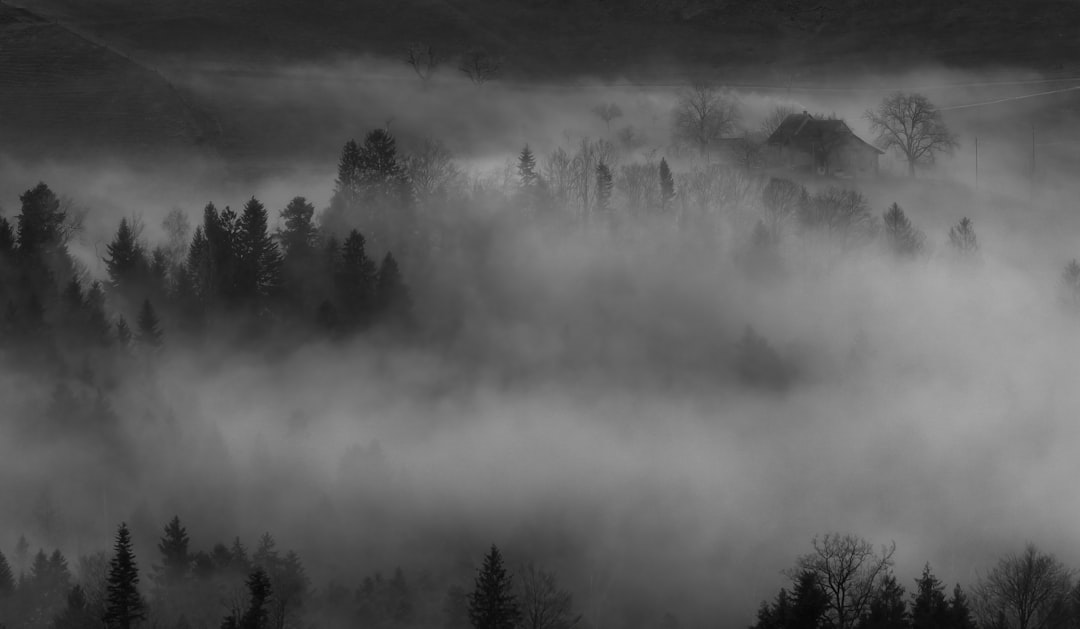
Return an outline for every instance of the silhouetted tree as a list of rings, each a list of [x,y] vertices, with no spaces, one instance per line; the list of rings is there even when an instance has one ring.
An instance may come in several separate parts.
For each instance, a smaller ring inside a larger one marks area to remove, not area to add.
[[[893,575],[888,575],[883,578],[868,607],[857,626],[861,629],[909,629],[909,618],[907,606],[905,599],[905,589],[897,581]]]
[[[253,197],[245,204],[238,223],[238,231],[236,295],[243,303],[256,304],[274,294],[281,284],[281,256],[277,244],[269,234],[267,224],[267,211],[261,203]]]
[[[498,76],[501,68],[501,60],[484,50],[473,50],[464,54],[459,63],[459,70],[479,87]]]
[[[709,82],[697,81],[680,92],[674,114],[674,136],[677,141],[694,145],[703,156],[716,142],[734,129],[738,116],[734,98]]]
[[[20,253],[25,256],[42,253],[44,249],[59,247],[65,242],[64,225],[66,214],[61,207],[59,198],[44,183],[40,183],[20,196],[21,212],[17,218],[17,239]]]
[[[68,593],[66,608],[52,621],[51,629],[89,629],[100,626],[101,621],[100,616],[89,602],[83,589],[80,585],[76,585]]]
[[[124,318],[121,315],[115,322],[116,333],[118,344],[123,348],[130,346],[133,336],[131,329]]]
[[[391,253],[387,253],[380,265],[378,270],[374,296],[376,310],[385,320],[401,324],[410,322],[412,314],[412,301],[395,259]]]
[[[598,116],[605,124],[608,132],[610,132],[610,124],[612,120],[622,117],[623,113],[620,107],[614,103],[605,103],[593,107],[592,112]]]
[[[939,153],[950,152],[959,145],[954,135],[949,132],[941,117],[940,111],[922,94],[895,92],[884,99],[876,110],[869,110],[864,114],[870,123],[872,131],[877,134],[877,144],[884,149],[896,148],[908,161],[908,176],[914,177],[917,164],[932,164]]]
[[[966,256],[971,255],[977,252],[978,248],[977,240],[972,221],[965,216],[954,226],[949,229],[949,243],[953,250],[958,254]]]
[[[154,566],[155,580],[160,587],[169,588],[180,584],[188,577],[191,566],[192,558],[189,552],[189,538],[186,530],[181,524],[177,515],[165,526],[164,534],[157,544],[157,548],[161,556],[161,564]]]
[[[1021,555],[1011,554],[1001,558],[996,566],[979,583],[975,591],[976,609],[980,626],[998,629],[1056,629],[1067,626],[1070,620],[1068,599],[1072,588],[1071,571],[1054,556],[1040,551],[1032,544],[1028,544]]]
[[[536,172],[536,159],[527,143],[519,155],[517,165],[519,184],[522,189],[529,189],[537,184],[538,176]]]
[[[473,592],[468,596],[468,609],[470,621],[475,629],[514,629],[521,620],[520,610],[513,591],[512,580],[504,568],[501,554],[496,546],[492,545],[475,579]]]
[[[139,311],[137,321],[137,339],[140,344],[157,349],[163,345],[164,335],[161,329],[159,320],[154,308],[148,299],[143,301],[142,305]]]
[[[916,580],[916,590],[912,593],[913,598],[911,608],[911,629],[946,629],[950,626],[949,608],[943,585],[932,573],[929,564],[926,564],[920,578]]]
[[[145,604],[138,591],[139,574],[131,544],[130,535],[126,523],[122,523],[117,533],[113,556],[110,562],[107,583],[107,601],[103,619],[108,629],[130,629],[146,618]]]
[[[913,227],[910,220],[906,216],[899,204],[892,203],[883,215],[883,231],[887,247],[896,255],[906,257],[912,257],[920,253],[924,247],[925,236],[921,231]]]
[[[675,186],[673,177],[670,169],[665,159],[662,157],[659,167],[660,192],[661,210],[666,212],[668,205],[675,196]]]
[[[814,572],[828,600],[826,617],[834,629],[849,629],[869,610],[871,602],[890,572],[895,543],[876,552],[870,542],[855,536],[833,533],[812,539],[813,552],[798,558],[796,570]]]
[[[376,278],[376,267],[368,257],[366,251],[366,240],[358,231],[352,230],[342,245],[339,265],[336,272],[335,283],[342,316],[351,324],[365,323],[371,311]]]
[[[137,237],[127,218],[122,218],[117,231],[111,243],[106,246],[107,256],[104,260],[108,272],[110,289],[117,295],[127,299],[135,299],[138,294],[145,291],[145,282],[148,266],[144,251],[137,241]]]
[[[952,596],[949,600],[948,605],[948,616],[950,629],[976,629],[978,625],[975,620],[967,598],[963,590],[959,584],[955,584]]]
[[[520,603],[522,620],[520,626],[524,629],[569,629],[577,625],[582,616],[573,614],[572,596],[569,592],[559,587],[554,574],[537,568],[531,563],[522,568],[520,579]]]
[[[15,579],[11,568],[5,556],[0,551],[0,599],[3,599],[11,595],[15,589]]]

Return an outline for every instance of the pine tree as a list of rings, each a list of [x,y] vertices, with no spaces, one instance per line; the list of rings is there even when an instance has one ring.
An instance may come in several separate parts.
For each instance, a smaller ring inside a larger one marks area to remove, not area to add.
[[[491,549],[484,559],[483,565],[478,571],[474,584],[474,589],[468,598],[468,607],[469,619],[475,629],[513,629],[520,620],[521,616],[512,585],[512,580],[504,568],[501,554],[496,546],[492,545]]]
[[[335,279],[335,283],[342,314],[351,325],[366,323],[371,310],[377,272],[374,264],[368,257],[365,250],[366,242],[364,236],[353,229],[346,239],[341,249],[340,260]]]
[[[535,171],[536,167],[536,160],[527,143],[519,155],[517,168],[520,186],[523,189],[530,189],[536,185],[538,180],[538,176]]]
[[[66,214],[61,208],[59,198],[43,182],[20,196],[21,212],[17,218],[17,239],[20,253],[24,255],[36,255],[49,248],[57,247],[63,244],[63,232]]]
[[[391,253],[387,253],[378,269],[375,290],[375,300],[376,308],[380,315],[389,321],[400,323],[407,323],[411,320],[412,308],[411,298],[408,289],[405,284],[396,261]]]
[[[192,558],[188,550],[189,546],[189,539],[186,530],[181,524],[177,515],[165,527],[163,536],[157,545],[162,561],[161,566],[155,566],[155,579],[160,587],[173,587],[183,582],[189,574]]]
[[[926,564],[920,578],[916,580],[916,590],[913,594],[911,609],[911,621],[912,629],[947,629],[949,622],[949,611],[943,584],[932,574],[929,564]]]
[[[245,205],[238,222],[237,277],[236,295],[239,300],[251,303],[258,299],[272,295],[280,285],[282,259],[277,244],[268,232],[266,208],[253,196]]]
[[[963,590],[959,584],[956,584],[948,604],[949,629],[976,629],[978,626],[974,619],[971,607]]]
[[[883,579],[869,606],[868,613],[859,621],[858,628],[863,629],[906,629],[908,625],[908,613],[903,586],[898,583],[894,576],[890,575]]]
[[[115,323],[117,340],[121,347],[129,347],[133,338],[132,332],[124,317],[120,316]]]
[[[249,607],[238,622],[238,629],[266,629],[269,624],[269,603],[272,590],[270,580],[266,572],[261,568],[257,568],[249,577],[247,582],[250,598]]]
[[[160,327],[160,322],[152,305],[147,298],[143,303],[138,314],[137,323],[138,330],[137,339],[140,344],[156,349],[162,347],[164,335]]]
[[[16,243],[14,231],[9,221],[5,217],[0,217],[0,257],[9,256],[14,252]]]
[[[137,241],[136,235],[127,218],[122,218],[118,229],[111,243],[105,246],[108,256],[104,259],[109,277],[109,286],[115,293],[131,298],[139,290],[143,289],[141,276],[148,267],[144,251],[142,247]]]
[[[106,588],[107,594],[106,607],[103,619],[108,629],[130,629],[146,618],[145,605],[138,591],[139,574],[132,548],[130,536],[126,523],[122,523],[119,528],[114,548],[114,555],[110,562]]]
[[[80,585],[76,585],[70,591],[67,598],[67,604],[63,611],[53,621],[50,629],[89,629],[100,625],[100,618],[95,617],[94,610],[88,601],[85,593]]]
[[[0,599],[3,599],[11,595],[15,589],[15,579],[11,568],[5,556],[0,551]]]
[[[356,140],[348,140],[343,147],[338,166],[338,174],[335,184],[334,198],[340,197],[341,202],[354,201],[360,188],[360,173],[362,161],[360,150]]]
[[[786,625],[787,629],[821,629],[829,603],[817,573],[809,570],[804,570],[798,574],[792,596],[793,601]]]
[[[318,233],[313,219],[315,207],[303,197],[294,197],[280,214],[285,226],[277,231],[277,237],[286,263],[296,260],[306,261],[309,256],[313,253],[318,241]]]
[[[596,210],[602,214],[609,210],[613,186],[613,181],[612,174],[609,167],[604,162],[598,162],[596,169]]]
[[[949,231],[949,243],[953,250],[958,254],[967,256],[976,253],[978,249],[977,239],[974,230],[972,221],[966,217],[963,217],[956,226],[951,227]]]
[[[662,158],[659,167],[661,210],[666,211],[668,205],[675,196],[675,186],[673,177],[670,169],[666,161],[666,159]]]
[[[884,232],[887,246],[894,254],[904,257],[913,257],[922,251],[925,237],[921,231],[913,227],[910,220],[906,216],[902,209],[897,203],[893,203],[885,212],[883,216]]]

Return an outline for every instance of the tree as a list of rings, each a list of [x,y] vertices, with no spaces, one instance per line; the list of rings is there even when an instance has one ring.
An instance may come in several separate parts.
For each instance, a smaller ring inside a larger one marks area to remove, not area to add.
[[[808,197],[805,188],[787,179],[771,178],[762,190],[762,202],[768,218],[767,225],[771,232],[774,239],[779,238],[783,225],[798,214],[799,208]]]
[[[148,263],[142,246],[138,243],[136,231],[126,217],[121,219],[118,229],[111,243],[106,246],[107,256],[104,260],[109,277],[109,286],[118,294],[130,298],[134,296],[136,290],[143,289],[142,281],[148,269]]]
[[[570,629],[580,622],[581,616],[573,613],[572,595],[559,587],[554,573],[544,571],[529,563],[521,570],[520,585],[520,603],[522,619],[521,625],[522,629]]]
[[[501,67],[501,61],[486,51],[482,50],[473,50],[464,54],[459,63],[459,70],[478,86],[482,86],[486,82],[495,78],[499,74]]]
[[[378,268],[374,294],[375,307],[380,316],[389,321],[400,324],[406,324],[411,320],[412,310],[412,301],[407,287],[403,279],[396,261],[391,253],[387,253]]]
[[[189,539],[186,530],[181,524],[177,515],[165,526],[164,534],[157,545],[158,550],[161,555],[161,566],[155,566],[155,579],[161,587],[174,587],[186,579],[190,571],[192,558],[188,550],[189,546]]]
[[[132,341],[133,337],[132,331],[124,318],[120,315],[115,323],[117,342],[123,348],[129,347]]]
[[[435,70],[441,62],[441,58],[430,44],[426,44],[416,42],[409,44],[406,48],[405,61],[414,71],[421,80],[424,87],[426,88]]]
[[[137,323],[138,332],[136,338],[140,344],[156,349],[161,347],[163,343],[163,333],[160,327],[159,320],[153,307],[147,298],[143,302],[138,314]]]
[[[1071,259],[1062,272],[1061,279],[1063,294],[1063,299],[1068,307],[1080,308],[1080,262],[1076,259]]]
[[[950,629],[977,629],[977,625],[975,621],[965,593],[959,584],[956,584],[948,604],[948,617]]]
[[[876,110],[868,110],[865,115],[877,137],[877,144],[885,150],[894,149],[900,152],[907,161],[909,177],[915,177],[916,165],[933,164],[937,154],[950,152],[959,146],[957,139],[947,128],[943,121],[939,110],[922,94],[895,92],[883,100]]]
[[[1072,587],[1072,572],[1054,556],[1040,551],[1032,544],[1028,544],[1021,555],[1010,554],[1000,559],[998,563],[979,583],[975,589],[976,611],[980,626],[996,629],[1058,629],[1069,624],[1069,597]]]
[[[536,159],[527,143],[519,154],[517,168],[520,187],[523,189],[529,189],[536,185],[538,180],[538,176],[536,172]]]
[[[623,113],[621,109],[617,104],[611,103],[605,103],[594,106],[592,112],[598,116],[605,124],[609,133],[610,131],[610,124],[612,120],[622,117]]]
[[[862,629],[909,629],[909,618],[904,589],[891,574],[884,577],[872,598],[867,611],[857,624]]]
[[[867,540],[848,534],[831,533],[812,539],[813,552],[798,558],[796,570],[814,572],[827,599],[826,616],[834,629],[850,629],[867,612],[876,594],[890,572],[895,545],[883,546],[878,553]]]
[[[15,591],[15,579],[11,568],[5,556],[0,551],[0,600],[8,597]]]
[[[949,606],[942,583],[932,573],[929,564],[926,564],[920,578],[916,580],[916,589],[912,594],[911,617],[911,629],[948,629],[950,625]]]
[[[611,171],[607,165],[601,161],[596,165],[596,209],[602,215],[611,209],[610,206],[613,184],[613,180]]]
[[[736,103],[733,97],[725,93],[718,87],[708,82],[698,81],[680,92],[674,114],[674,136],[676,141],[690,144],[696,146],[702,156],[720,139],[733,130],[738,118]]]
[[[46,249],[64,245],[66,212],[62,209],[60,200],[47,185],[42,182],[33,188],[20,195],[21,211],[17,218],[17,239],[20,253],[24,255],[37,254]]]
[[[875,234],[877,227],[874,216],[870,212],[869,205],[865,197],[856,190],[830,187],[809,197],[806,201],[799,204],[800,220],[804,228],[822,231],[831,238],[838,240],[842,246],[846,247],[866,241]]]
[[[973,227],[973,223],[968,217],[964,217],[954,226],[950,227],[949,234],[949,243],[954,252],[962,256],[971,256],[977,252],[978,246],[975,232]]]
[[[675,198],[675,186],[672,174],[665,158],[662,158],[659,167],[660,194],[661,206],[662,212],[666,212],[668,204]]]
[[[95,616],[95,610],[88,600],[85,591],[80,585],[76,585],[70,591],[67,598],[67,604],[63,611],[53,620],[52,629],[87,629],[100,625],[100,618]]]
[[[883,221],[885,241],[888,248],[895,254],[902,257],[914,257],[923,250],[925,235],[919,230],[913,227],[910,220],[906,216],[901,208],[897,203],[893,203],[883,214]]]
[[[110,562],[106,591],[107,591],[106,607],[103,620],[109,629],[130,629],[146,618],[145,604],[138,591],[139,574],[131,544],[130,534],[125,522],[119,527],[114,548],[114,554]]]
[[[342,245],[338,267],[335,274],[335,286],[342,312],[349,322],[355,324],[365,322],[371,310],[377,274],[376,266],[366,253],[366,240],[360,232],[352,230]]]
[[[470,621],[475,629],[514,629],[521,620],[521,613],[513,589],[512,580],[504,568],[501,553],[493,544],[474,580],[474,591],[468,595],[468,611]]]
[[[236,296],[243,301],[253,305],[273,295],[280,285],[282,258],[277,244],[268,232],[268,218],[266,208],[253,196],[245,205],[238,223],[239,240],[237,250],[237,277]]]

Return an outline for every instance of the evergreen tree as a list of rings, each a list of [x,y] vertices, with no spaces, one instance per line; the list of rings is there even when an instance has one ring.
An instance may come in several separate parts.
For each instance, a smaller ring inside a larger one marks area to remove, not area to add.
[[[403,279],[396,261],[391,253],[387,253],[378,269],[375,290],[375,300],[376,308],[380,315],[391,321],[398,323],[407,323],[411,320],[412,308],[411,297]]]
[[[536,160],[527,143],[519,155],[517,167],[520,187],[527,190],[532,188],[537,184],[538,178],[536,171]]]
[[[786,625],[787,629],[820,629],[826,624],[822,621],[826,616],[829,603],[818,574],[810,570],[803,570],[797,575],[792,596],[793,600],[791,612]]]
[[[974,230],[972,221],[966,217],[963,217],[956,226],[951,227],[949,231],[949,241],[950,245],[955,252],[961,255],[971,255],[977,252],[978,248],[977,239]]]
[[[662,158],[659,167],[661,210],[666,211],[668,205],[675,196],[675,186],[673,177],[670,169],[666,161],[666,159]]]
[[[15,589],[15,579],[11,568],[5,556],[0,551],[0,599],[3,599],[11,595]]]
[[[138,315],[137,322],[138,332],[137,339],[140,344],[156,349],[162,347],[164,336],[160,326],[160,322],[152,305],[148,299],[143,301]]]
[[[236,298],[249,304],[260,298],[265,298],[273,294],[281,283],[281,257],[277,244],[268,232],[266,208],[253,196],[245,205],[238,222],[238,234],[236,292]]]
[[[114,548],[114,555],[110,562],[106,588],[107,593],[106,606],[103,619],[108,629],[130,629],[146,618],[145,605],[137,589],[139,580],[138,570],[132,548],[130,536],[126,523],[122,523],[118,531]]]
[[[122,316],[119,316],[115,324],[117,340],[121,347],[127,347],[131,344],[133,337],[130,327]]]
[[[358,231],[352,230],[346,239],[341,249],[340,261],[335,278],[335,283],[342,314],[350,324],[361,324],[367,321],[371,310],[377,272],[374,264],[368,257],[365,250],[366,240]]]
[[[20,253],[24,255],[37,255],[46,249],[62,246],[64,238],[64,223],[67,215],[61,208],[59,199],[43,182],[20,196],[21,212],[17,218],[17,239]]]
[[[155,566],[155,579],[161,587],[173,587],[183,582],[187,577],[191,568],[192,558],[189,552],[189,539],[186,530],[181,524],[177,515],[165,526],[164,534],[157,546],[162,562],[160,566]]]
[[[949,611],[943,584],[932,574],[929,564],[926,564],[920,578],[916,580],[916,590],[913,594],[911,609],[911,621],[912,629],[947,629],[949,625]]]
[[[15,250],[16,241],[14,231],[9,221],[5,217],[0,217],[0,257],[10,256]]]
[[[904,587],[897,582],[894,576],[890,575],[883,579],[878,589],[874,594],[867,612],[857,626],[861,629],[908,629],[908,613]]]
[[[108,256],[104,259],[109,277],[109,286],[116,294],[132,298],[139,291],[144,290],[142,276],[148,266],[142,246],[138,243],[135,233],[126,217],[122,218],[118,229],[111,243],[105,246]]]
[[[960,585],[956,584],[948,604],[949,629],[976,629],[978,626],[974,619],[973,613],[966,596]]]
[[[612,174],[608,166],[602,162],[598,162],[596,169],[596,210],[602,215],[610,209],[610,203],[613,185],[613,179]]]
[[[925,237],[921,231],[913,227],[910,221],[898,204],[894,203],[883,214],[884,233],[887,246],[894,254],[904,257],[913,257],[922,251]]]
[[[374,129],[367,134],[360,152],[360,183],[367,191],[368,196],[374,193],[381,192],[393,194],[396,190],[398,182],[404,172],[397,158],[396,141],[390,133],[383,129]]]
[[[474,589],[468,598],[469,619],[475,629],[514,629],[520,620],[521,616],[512,585],[512,580],[504,568],[501,554],[496,546],[492,545],[491,549],[484,559],[483,566],[479,569],[474,584]]]
[[[296,260],[306,261],[313,253],[318,241],[318,233],[313,219],[315,207],[303,197],[295,197],[281,212],[281,218],[284,224],[283,228],[278,230],[277,237],[286,263]]]
[[[249,607],[238,622],[238,629],[266,629],[269,625],[269,605],[271,593],[271,584],[267,573],[261,568],[257,568],[249,577],[247,582],[250,598]]]
[[[338,174],[335,184],[334,198],[339,198],[343,202],[349,202],[354,201],[359,192],[361,180],[360,173],[362,166],[362,159],[360,149],[355,140],[348,140],[343,147],[338,166]]]
[[[66,608],[55,618],[51,626],[52,629],[89,629],[100,626],[100,618],[96,617],[94,609],[89,602],[83,589],[80,585],[76,585],[68,593]]]

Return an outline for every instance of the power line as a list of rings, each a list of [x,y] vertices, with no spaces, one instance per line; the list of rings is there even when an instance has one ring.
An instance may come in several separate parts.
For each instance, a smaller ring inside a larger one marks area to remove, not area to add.
[[[946,111],[984,106],[1025,99],[1080,90],[1080,85],[1060,89],[1016,96],[1000,98],[993,100],[974,103],[937,108],[937,111]]]

